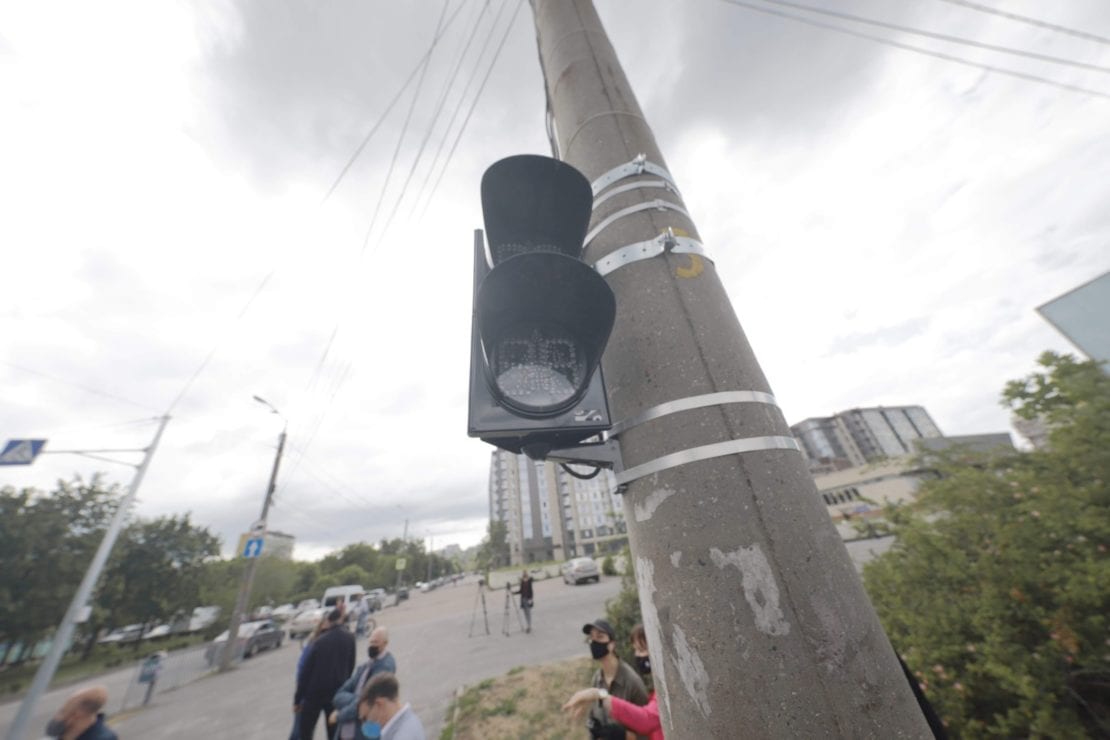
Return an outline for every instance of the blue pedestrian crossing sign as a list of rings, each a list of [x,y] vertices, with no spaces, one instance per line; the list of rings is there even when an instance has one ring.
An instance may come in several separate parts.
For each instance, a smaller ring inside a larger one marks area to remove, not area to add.
[[[48,440],[42,439],[16,439],[9,441],[0,453],[0,465],[31,465]]]
[[[246,540],[242,556],[248,558],[254,558],[259,556],[262,552],[264,540],[260,537],[250,538]]]

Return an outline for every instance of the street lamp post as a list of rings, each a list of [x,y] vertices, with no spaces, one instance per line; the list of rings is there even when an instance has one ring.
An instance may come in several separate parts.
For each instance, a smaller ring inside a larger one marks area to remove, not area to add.
[[[239,628],[248,604],[258,562],[258,556],[249,559],[240,587],[235,607],[233,611],[228,631],[228,638],[220,658],[219,672],[229,671],[233,658]],[[269,408],[271,412],[279,416],[284,422],[277,450],[258,525],[261,529],[261,535],[265,537],[268,513],[272,500],[281,459],[286,441],[288,422],[272,404],[257,395],[252,398]]]

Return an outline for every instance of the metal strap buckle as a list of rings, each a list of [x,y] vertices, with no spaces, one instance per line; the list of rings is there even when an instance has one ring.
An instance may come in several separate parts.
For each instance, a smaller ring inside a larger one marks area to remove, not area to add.
[[[661,166],[646,160],[646,155],[641,153],[629,162],[616,166],[596,179],[592,184],[593,194],[596,198],[598,194],[614,183],[622,179],[647,173],[653,174],[663,178],[677,191],[677,186],[669,172]]]
[[[614,251],[594,264],[594,268],[600,275],[604,276],[627,264],[656,257],[667,252],[686,254],[695,254],[710,259],[703,244],[692,238],[675,236],[672,229],[668,228],[666,232],[651,240],[631,244]]]

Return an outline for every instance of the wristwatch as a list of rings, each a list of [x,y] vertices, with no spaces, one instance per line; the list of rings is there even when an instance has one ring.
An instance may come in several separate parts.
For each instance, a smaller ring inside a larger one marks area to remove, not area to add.
[[[605,688],[597,688],[598,694],[598,700],[601,701],[610,696],[609,691]]]

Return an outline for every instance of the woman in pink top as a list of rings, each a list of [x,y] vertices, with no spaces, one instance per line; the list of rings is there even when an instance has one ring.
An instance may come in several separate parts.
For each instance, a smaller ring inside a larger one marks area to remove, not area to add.
[[[611,717],[636,735],[646,736],[653,740],[664,740],[659,713],[656,694],[652,689],[647,705],[640,706],[619,698],[610,696],[604,690],[596,688],[587,688],[576,692],[563,707],[564,711],[573,712],[576,717],[582,717],[594,702],[601,702]],[[634,655],[634,667],[647,684],[650,680],[651,667],[645,632],[642,625],[637,624],[632,630],[631,639]]]

